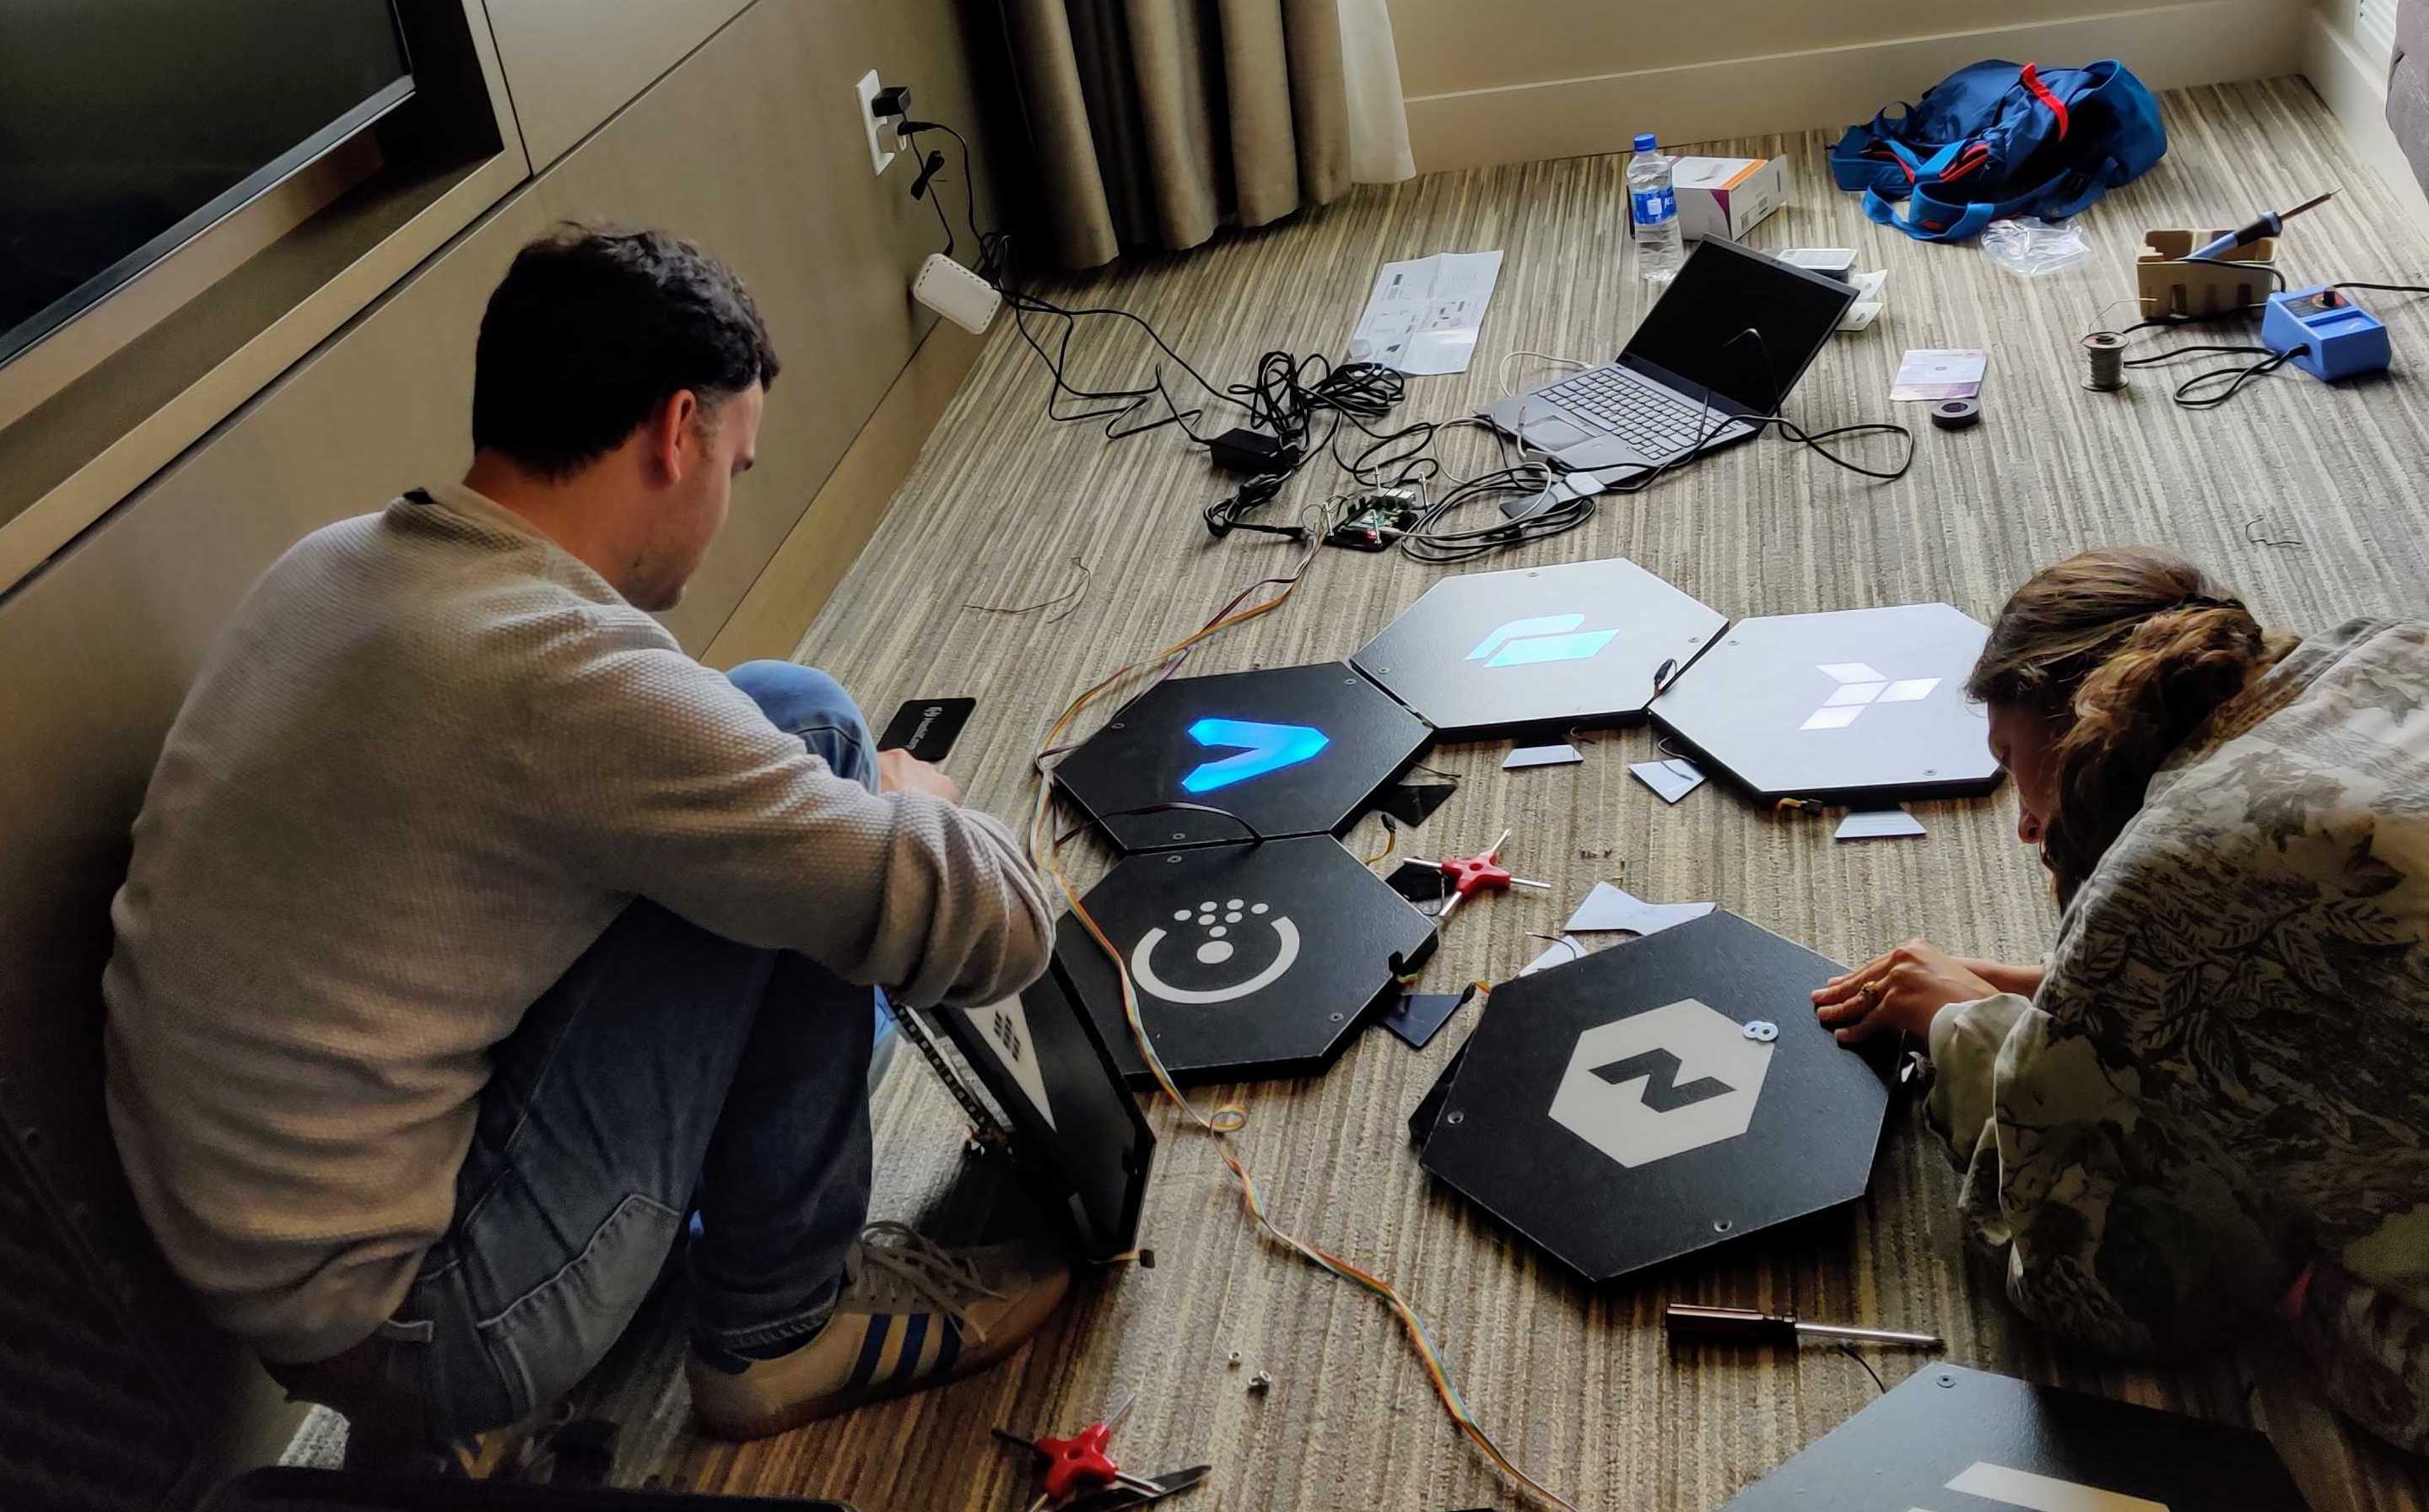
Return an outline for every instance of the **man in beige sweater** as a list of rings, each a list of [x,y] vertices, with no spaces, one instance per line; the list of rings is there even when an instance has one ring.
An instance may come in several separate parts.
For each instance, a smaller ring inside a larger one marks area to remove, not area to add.
[[[662,234],[567,229],[524,249],[489,303],[478,341],[470,474],[307,536],[255,585],[204,665],[171,732],[140,816],[107,977],[109,1115],[138,1200],[168,1256],[221,1324],[252,1341],[290,1390],[346,1410],[364,1444],[429,1444],[516,1421],[552,1403],[609,1348],[687,1228],[695,1405],[713,1430],[754,1436],[969,1372],[1009,1353],[1053,1310],[1068,1281],[1060,1260],[1026,1245],[954,1252],[866,1217],[870,1188],[868,1072],[884,1002],[980,1004],[1017,989],[1042,971],[1051,939],[1042,887],[1003,824],[961,806],[951,779],[899,751],[877,753],[852,702],[823,673],[773,662],[716,673],[690,658],[649,612],[674,605],[725,518],[735,477],[751,466],[775,352],[746,291],[717,261]]]

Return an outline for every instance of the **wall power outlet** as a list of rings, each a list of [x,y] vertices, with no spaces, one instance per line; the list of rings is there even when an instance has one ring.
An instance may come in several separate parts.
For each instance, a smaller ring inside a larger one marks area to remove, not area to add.
[[[898,139],[892,122],[874,114],[876,98],[883,86],[878,71],[872,69],[857,81],[855,111],[866,134],[875,174],[882,175],[895,158]]]

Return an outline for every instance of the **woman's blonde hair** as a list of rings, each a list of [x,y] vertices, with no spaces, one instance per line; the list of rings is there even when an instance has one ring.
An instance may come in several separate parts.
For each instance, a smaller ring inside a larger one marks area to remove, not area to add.
[[[2282,654],[2246,607],[2183,557],[2156,548],[2134,547],[2083,553],[2034,574],[2004,606],[1966,687],[1973,699],[2035,710],[2054,724],[2055,811],[2044,816],[2043,848],[2062,905],[2071,899],[2143,802],[2152,774],[2216,709],[2243,690],[2254,673]]]

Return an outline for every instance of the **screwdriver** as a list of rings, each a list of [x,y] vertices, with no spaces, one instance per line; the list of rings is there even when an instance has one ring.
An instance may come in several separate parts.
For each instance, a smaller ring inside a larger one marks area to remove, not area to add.
[[[2332,190],[2283,212],[2268,212],[2239,229],[2223,235],[2189,255],[2185,260],[2201,261],[2217,259],[2236,247],[2266,236],[2274,236],[2282,233],[2284,222],[2317,207],[2335,195],[2338,191]]]
[[[1941,1338],[1927,1334],[1801,1321],[1792,1314],[1767,1314],[1749,1309],[1673,1304],[1665,1307],[1664,1325],[1674,1338],[1687,1338],[1793,1346],[1806,1337],[1835,1342],[1858,1342],[1938,1349],[1944,1344]]]

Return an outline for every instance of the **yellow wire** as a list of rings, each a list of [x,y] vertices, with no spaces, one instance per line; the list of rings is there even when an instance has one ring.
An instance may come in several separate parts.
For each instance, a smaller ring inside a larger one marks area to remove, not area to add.
[[[1252,1175],[1231,1149],[1230,1137],[1245,1126],[1248,1113],[1237,1104],[1226,1104],[1207,1113],[1189,1101],[1174,1082],[1144,1030],[1133,982],[1123,955],[1086,909],[1076,888],[1060,867],[1056,847],[1048,841],[1053,772],[1044,754],[1057,749],[1072,722],[1090,704],[1146,667],[1165,663],[1218,632],[1268,613],[1288,600],[1300,578],[1295,574],[1273,596],[1218,619],[1150,656],[1122,667],[1082,692],[1050,726],[1034,764],[1039,784],[1028,839],[1032,860],[1054,879],[1070,910],[1112,965],[1119,986],[1126,1022],[1137,1051],[1165,1096],[1216,1143],[1217,1155],[1238,1182],[1245,1209],[1260,1232],[1327,1272],[1364,1288],[1384,1302],[1403,1328],[1441,1403],[1458,1429],[1486,1458],[1527,1491],[1563,1512],[1578,1512],[1573,1504],[1543,1485],[1510,1458],[1472,1414],[1418,1315],[1393,1284],[1288,1232],[1269,1218]]]
[[[1385,825],[1386,842],[1382,849],[1365,857],[1363,863],[1370,869],[1380,862],[1392,856],[1396,852],[1398,834],[1397,825]]]

